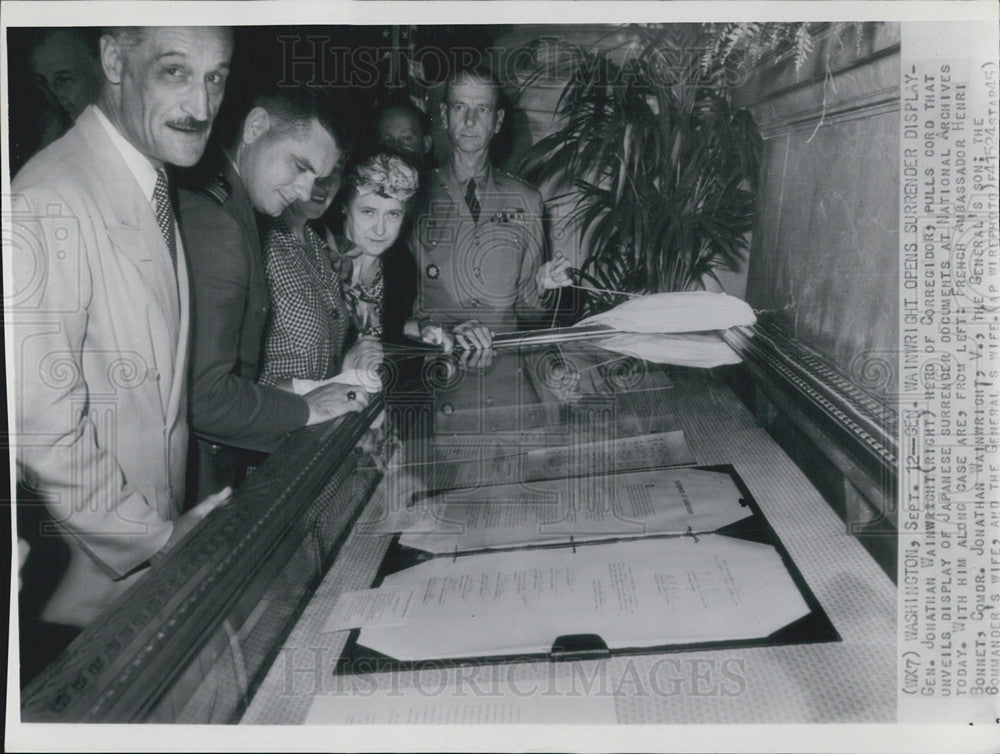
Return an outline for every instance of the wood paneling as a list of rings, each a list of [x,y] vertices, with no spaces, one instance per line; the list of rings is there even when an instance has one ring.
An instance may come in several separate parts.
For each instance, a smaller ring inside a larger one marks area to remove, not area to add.
[[[818,351],[868,390],[887,395],[895,378],[881,367],[894,367],[898,342],[899,170],[899,67],[898,24],[866,24],[861,51],[853,39],[825,39],[815,59],[823,62],[829,46],[837,45],[838,55],[796,75],[790,60],[758,72],[741,91],[765,137],[757,222],[749,262],[747,300],[798,340]],[[871,381],[873,362],[880,365],[877,382]]]

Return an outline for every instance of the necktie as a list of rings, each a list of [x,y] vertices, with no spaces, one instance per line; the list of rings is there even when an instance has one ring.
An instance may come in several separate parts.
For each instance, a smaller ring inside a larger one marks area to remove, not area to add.
[[[168,248],[173,265],[176,270],[177,258],[177,249],[175,233],[174,215],[170,201],[165,171],[161,168],[157,172],[157,178],[153,194],[156,204],[156,217],[159,228]]]
[[[467,191],[465,196],[465,200],[468,207],[473,218],[474,222],[478,222],[480,211],[480,204],[475,192],[476,187],[474,179],[470,179],[468,183]]]

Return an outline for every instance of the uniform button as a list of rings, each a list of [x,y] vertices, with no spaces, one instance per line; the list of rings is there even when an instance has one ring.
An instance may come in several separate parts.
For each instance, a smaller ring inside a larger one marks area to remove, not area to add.
[[[448,403],[444,403],[442,406],[442,412],[446,415],[452,415],[454,412],[454,408],[452,404]]]
[[[470,303],[473,308],[478,308],[479,304],[480,303],[478,299],[473,299]]]
[[[491,394],[486,397],[486,403],[488,406],[492,406],[494,402],[494,398]]]
[[[481,270],[479,266],[473,268],[473,272],[475,276],[480,277],[481,277]]]
[[[160,379],[160,373],[155,369],[149,369],[147,372],[147,376],[150,380],[157,381]]]

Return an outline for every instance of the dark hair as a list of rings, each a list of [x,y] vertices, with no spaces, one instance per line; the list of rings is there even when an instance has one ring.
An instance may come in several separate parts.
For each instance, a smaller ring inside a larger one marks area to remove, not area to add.
[[[423,137],[430,134],[430,122],[425,112],[408,100],[404,101],[391,102],[382,107],[377,114],[376,125],[377,130],[381,129],[384,118],[389,114],[393,112],[404,112],[410,115],[417,123]]]
[[[9,85],[10,102],[17,105],[10,108],[9,121],[9,164],[12,179],[22,166],[37,152],[67,131],[73,125],[68,115],[25,75],[16,73],[10,76]]]
[[[502,85],[491,69],[482,64],[456,69],[447,79],[445,84],[443,101],[447,103],[453,86],[465,79],[471,79],[479,83],[491,86],[496,94],[496,107],[501,107]]]
[[[114,37],[120,44],[130,47],[135,46],[141,43],[145,37],[147,27],[143,26],[132,26],[130,27],[102,27],[102,34]]]
[[[342,109],[323,88],[302,85],[293,87],[271,87],[256,97],[251,106],[251,110],[259,106],[268,112],[273,134],[282,134],[303,129],[313,120],[318,121],[321,126],[332,135],[338,147],[344,152],[348,152],[353,144]]]
[[[31,53],[35,51],[59,33],[65,34],[77,41],[95,61],[100,59],[99,40],[102,30],[94,27],[50,27],[42,30],[33,41],[31,45]],[[103,33],[108,33],[106,29]]]

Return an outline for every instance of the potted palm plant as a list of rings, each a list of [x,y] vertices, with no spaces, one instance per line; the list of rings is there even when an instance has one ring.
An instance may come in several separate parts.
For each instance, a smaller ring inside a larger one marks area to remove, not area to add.
[[[557,186],[558,199],[570,201],[569,223],[579,223],[584,261],[580,267],[601,287],[617,291],[658,292],[700,288],[721,269],[734,269],[746,253],[754,215],[761,139],[748,111],[733,108],[724,78],[705,68],[703,49],[691,26],[663,25],[628,26],[615,48],[570,48],[568,77],[558,102],[556,129],[527,150],[520,168],[527,181]],[[526,77],[521,87],[530,87],[544,73],[541,69]],[[598,300],[589,302],[590,309],[604,308]]]

